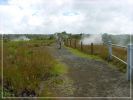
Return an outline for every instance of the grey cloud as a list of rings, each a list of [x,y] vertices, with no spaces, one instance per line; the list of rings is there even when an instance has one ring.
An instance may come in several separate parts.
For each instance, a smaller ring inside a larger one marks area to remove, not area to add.
[[[33,0],[33,2],[32,3],[27,0],[23,3],[17,3],[19,2],[13,0],[9,0],[9,6],[12,5],[16,7],[17,8],[18,6],[20,12],[22,11],[19,22],[14,21],[16,20],[14,19],[19,17],[16,16],[12,17],[8,11],[3,13],[0,9],[0,14],[4,17],[0,17],[3,21],[3,27],[7,28],[5,29],[7,30],[0,29],[2,30],[6,33],[10,32],[21,33],[54,33],[58,31],[67,31],[73,33],[82,33],[80,32],[87,33],[93,33],[91,34],[98,33],[106,32],[113,33],[129,33],[133,32],[133,27],[132,29],[133,23],[133,4],[130,4],[124,0],[118,0],[120,1],[112,0],[109,1],[105,0],[51,0],[47,1],[43,0],[37,0],[39,1]],[[34,22],[38,21],[40,22],[36,25],[32,25],[32,22]],[[12,12],[15,13],[15,11]],[[7,17],[4,16],[9,16]]]

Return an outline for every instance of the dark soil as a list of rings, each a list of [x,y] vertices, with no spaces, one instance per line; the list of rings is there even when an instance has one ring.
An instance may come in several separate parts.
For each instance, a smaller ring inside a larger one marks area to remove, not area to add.
[[[129,97],[130,95],[130,82],[126,80],[126,74],[118,71],[118,70],[114,68],[106,62],[83,58],[77,56],[73,54],[68,50],[64,47],[63,47],[60,49],[59,50],[56,46],[49,47],[49,48],[53,53],[54,57],[63,63],[67,65],[69,70],[67,74],[67,77],[71,80],[72,80],[73,85],[70,88],[73,88],[71,94],[63,94],[59,92],[57,93],[59,97]],[[64,91],[67,88],[69,88],[69,87],[64,87]],[[102,98],[99,100],[108,100]],[[131,99],[123,99],[122,100],[129,100]],[[114,100],[120,100],[122,99],[113,99]],[[93,100],[95,99],[91,99],[89,100]],[[76,100],[80,100],[80,98],[79,99]],[[113,100],[111,99],[109,99],[109,100]],[[96,98],[95,100],[97,100]]]

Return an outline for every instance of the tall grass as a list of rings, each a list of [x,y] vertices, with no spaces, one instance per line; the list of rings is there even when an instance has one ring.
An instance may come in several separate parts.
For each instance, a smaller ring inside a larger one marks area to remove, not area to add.
[[[3,53],[3,75],[4,91],[4,96],[9,96],[8,92],[9,94],[10,92],[10,96],[22,96],[27,95],[25,96],[30,96],[34,94],[34,96],[39,96],[39,94],[38,94],[40,90],[39,89],[41,81],[48,80],[48,79],[56,74],[57,74],[54,69],[55,69],[57,63],[53,57],[51,55],[47,47],[46,46],[54,42],[52,41],[26,41],[10,41],[8,42],[4,42]]]
[[[108,47],[102,44],[93,44],[93,54],[92,53],[91,48],[91,44],[86,45],[82,45],[82,48],[81,46],[81,42],[80,44],[79,40],[69,39],[70,40],[66,40],[65,43],[66,46],[74,48],[80,51],[90,55],[94,55],[101,57],[103,60],[107,61],[117,67],[118,69],[119,70],[123,72],[127,71],[126,70],[126,65],[118,60],[114,58],[113,57],[112,61],[109,62],[109,61],[108,57],[109,59]],[[127,50],[122,48],[113,47],[112,50],[113,50],[113,54],[115,55],[126,62],[127,60]],[[75,40],[76,42],[76,47],[75,44]]]

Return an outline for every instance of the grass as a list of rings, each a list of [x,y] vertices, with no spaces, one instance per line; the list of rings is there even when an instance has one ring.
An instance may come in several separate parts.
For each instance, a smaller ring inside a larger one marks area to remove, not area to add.
[[[119,71],[120,70],[122,72],[126,72],[126,68],[127,66],[125,64],[114,58],[113,57],[112,61],[109,61],[108,51],[108,47],[102,44],[98,45],[94,44],[93,47],[93,53],[92,55],[91,49],[91,45],[82,45],[82,49],[81,50],[81,45],[79,44],[79,40],[76,40],[76,49],[75,46],[75,40],[72,39],[71,41],[71,45],[70,46],[70,41],[66,42],[65,43],[65,44],[70,51],[75,54],[80,56],[81,57],[91,58],[92,60],[92,58],[95,59],[100,59],[104,60],[117,67]],[[122,48],[113,47],[112,50],[113,50],[113,54],[115,55],[126,62],[127,58],[127,50]]]
[[[99,60],[103,60],[99,57],[94,55],[87,55],[86,53],[82,52],[77,49],[69,48],[71,47],[66,47],[67,49],[75,55],[79,56],[79,57],[92,59]]]
[[[51,72],[53,75],[57,75],[66,74],[68,72],[68,68],[66,67],[67,66],[61,63],[57,62],[52,69]]]
[[[39,91],[40,91],[39,87],[40,87],[41,82],[63,74],[67,72],[67,68],[62,64],[59,63],[53,58],[48,49],[47,46],[50,46],[53,42],[55,40],[49,40],[51,41],[46,40],[42,41],[33,40],[31,41],[12,41],[4,42],[3,53],[4,57],[3,58],[3,72],[4,92],[4,96],[14,96],[12,95],[18,96],[22,96],[23,91],[25,91],[25,89],[29,92],[34,91],[36,95],[36,96],[40,96]],[[40,94],[43,96],[45,96],[47,92],[48,93],[50,94],[50,97],[53,93],[53,91],[50,91],[49,87],[47,87],[47,90],[43,91],[45,92]]]

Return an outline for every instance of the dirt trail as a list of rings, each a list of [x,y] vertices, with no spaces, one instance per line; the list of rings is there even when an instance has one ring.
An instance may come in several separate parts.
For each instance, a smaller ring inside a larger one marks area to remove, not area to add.
[[[97,61],[89,59],[79,57],[73,54],[65,48],[64,47],[61,49],[60,50],[58,49],[54,46],[50,47],[49,47],[56,59],[58,59],[69,67],[69,71],[67,75],[73,82],[73,93],[69,95],[70,94],[63,94],[59,96],[65,96],[65,97],[69,96],[76,97],[129,97],[130,95],[130,85],[128,81],[126,79],[126,75],[123,73],[121,73],[115,69],[111,68],[109,64],[103,61]],[[66,88],[68,87],[64,87],[64,89]],[[100,99],[103,100],[105,99]]]

